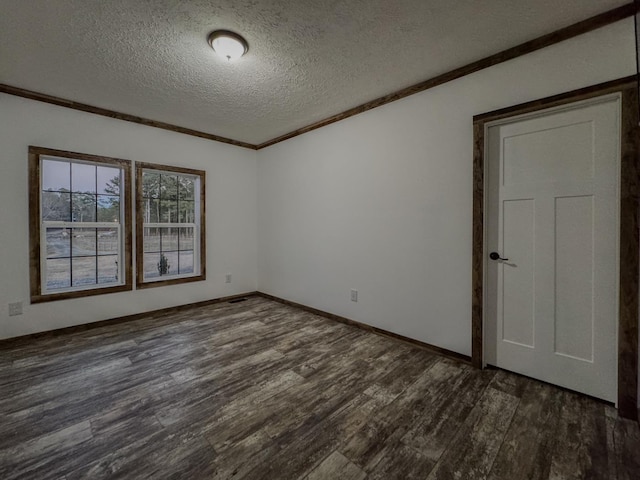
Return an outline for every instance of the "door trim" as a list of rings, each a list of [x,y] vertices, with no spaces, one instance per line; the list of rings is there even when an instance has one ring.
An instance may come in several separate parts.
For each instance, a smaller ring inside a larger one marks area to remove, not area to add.
[[[639,161],[640,147],[640,136],[636,75],[475,116],[473,120],[474,144],[473,165],[472,274],[472,364],[477,368],[483,368],[484,331],[483,326],[484,282],[484,226],[485,180],[484,176],[485,162],[485,128],[487,123],[572,103],[611,93],[620,92],[622,113],[621,130],[620,236],[619,284],[618,361],[618,409],[621,416],[632,419],[638,419],[638,323],[639,301],[640,247],[638,211],[638,199],[640,195]]]

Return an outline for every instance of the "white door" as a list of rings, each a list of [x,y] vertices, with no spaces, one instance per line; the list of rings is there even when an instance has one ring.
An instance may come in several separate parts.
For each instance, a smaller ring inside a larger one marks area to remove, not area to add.
[[[486,132],[487,146],[487,198],[486,237],[485,362],[509,370],[613,402],[617,399],[617,354],[619,231],[620,95],[610,95],[587,101],[489,124]],[[499,254],[502,259],[491,260],[490,253]]]

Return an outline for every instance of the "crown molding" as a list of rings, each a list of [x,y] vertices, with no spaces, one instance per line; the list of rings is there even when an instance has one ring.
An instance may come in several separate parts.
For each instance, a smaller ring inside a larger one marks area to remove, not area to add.
[[[257,145],[257,150],[262,149],[339,121],[433,88],[479,71],[553,45],[569,39],[592,31],[634,15],[635,11],[634,4],[630,3],[620,7],[616,8],[524,43],[429,79],[422,82],[352,108],[330,117]]]
[[[86,104],[58,97],[5,84],[0,84],[0,93],[4,93],[72,109],[107,117],[162,129],[209,140],[233,145],[254,150],[258,147],[252,144],[216,135],[171,124],[128,114]]]

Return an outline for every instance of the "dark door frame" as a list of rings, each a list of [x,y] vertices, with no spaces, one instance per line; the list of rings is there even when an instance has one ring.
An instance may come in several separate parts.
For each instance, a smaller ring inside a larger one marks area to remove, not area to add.
[[[473,174],[473,234],[472,257],[472,364],[478,368],[483,368],[483,330],[484,274],[483,270],[484,242],[484,184],[485,126],[488,122],[575,102],[611,93],[620,92],[622,100],[621,139],[620,230],[619,315],[618,340],[618,409],[621,416],[637,420],[638,382],[638,331],[640,255],[638,200],[640,193],[639,163],[640,143],[638,96],[636,76],[632,76],[476,116],[473,119],[474,143]]]

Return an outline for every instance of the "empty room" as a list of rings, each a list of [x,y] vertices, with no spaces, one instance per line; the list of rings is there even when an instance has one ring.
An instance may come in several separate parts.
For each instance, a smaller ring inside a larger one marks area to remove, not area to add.
[[[639,390],[640,190],[639,0],[216,0],[0,0],[0,480],[156,479],[383,480],[640,480]]]

